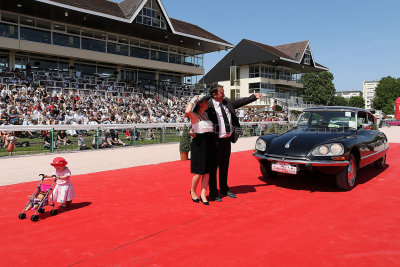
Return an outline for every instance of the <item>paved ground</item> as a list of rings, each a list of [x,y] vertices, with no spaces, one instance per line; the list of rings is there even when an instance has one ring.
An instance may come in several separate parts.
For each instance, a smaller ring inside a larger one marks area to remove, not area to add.
[[[63,153],[46,154],[12,157],[6,157],[0,158],[0,186],[38,180],[40,173],[50,174],[54,171],[50,163],[54,157],[61,156],[67,159],[70,168],[73,174],[84,174],[116,169],[174,161],[180,159],[178,142],[173,144],[151,145],[136,147],[126,147],[122,148]],[[237,143],[232,145],[232,152],[244,151],[253,149],[257,137],[250,137],[246,138],[240,138]],[[385,127],[380,130],[385,133],[391,143],[400,143],[400,127]]]

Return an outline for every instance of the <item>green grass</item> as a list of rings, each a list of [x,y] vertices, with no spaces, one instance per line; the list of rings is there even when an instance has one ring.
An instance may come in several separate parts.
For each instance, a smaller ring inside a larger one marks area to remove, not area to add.
[[[26,147],[20,147],[17,145],[14,149],[13,156],[21,155],[25,155],[45,153],[51,153],[50,149],[43,148],[43,138],[36,138],[32,139],[28,138],[19,138],[19,144],[25,141],[29,142],[30,146]],[[151,140],[146,140],[145,136],[146,130],[142,130],[142,137],[144,137],[144,140],[137,140],[133,141],[125,139],[125,131],[119,132],[119,138],[128,146],[148,145],[153,144],[158,144],[162,143],[162,132],[159,128],[155,132],[155,139]],[[62,152],[67,151],[78,151],[78,146],[77,137],[68,136],[69,140],[73,141],[71,145],[67,145],[59,144],[59,148],[54,149],[54,153]],[[180,138],[177,134],[177,131],[174,129],[166,129],[164,135],[164,143],[180,142]],[[91,143],[93,139],[94,131],[88,132],[89,136],[85,136],[85,142],[86,146],[92,149]],[[0,149],[0,157],[10,156],[6,148],[2,146]],[[116,145],[112,147],[120,147],[122,146]],[[107,149],[106,147],[101,149]]]
[[[155,129],[155,140],[146,140],[146,133],[147,129],[141,129],[142,136],[145,140],[127,140],[125,137],[125,130],[120,130],[119,137],[127,146],[136,146],[156,144],[179,142],[180,138],[178,131],[174,128],[166,128],[164,134],[164,141],[162,137],[162,129]],[[43,148],[43,138],[37,138],[33,139],[27,138],[19,138],[19,144],[27,140],[31,146],[25,147],[14,147],[13,156],[46,153],[50,153],[50,150]],[[60,144],[58,149],[53,150],[55,153],[73,151],[78,151],[77,137],[68,136],[72,143],[73,144],[65,146]],[[259,136],[260,133],[267,134],[267,128],[260,132],[260,127],[256,127],[242,126],[242,136]],[[89,136],[85,136],[85,143],[88,148],[92,149],[91,145],[95,131],[88,131]],[[268,127],[275,127],[273,132],[282,132],[288,129],[288,125],[274,126],[270,125]],[[0,157],[10,156],[5,147],[0,147]],[[117,145],[113,147],[121,147]],[[106,147],[101,149],[107,149]]]

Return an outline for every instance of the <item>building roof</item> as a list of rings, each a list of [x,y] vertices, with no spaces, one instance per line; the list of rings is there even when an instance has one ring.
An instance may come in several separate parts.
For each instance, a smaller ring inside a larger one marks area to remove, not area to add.
[[[285,53],[279,49],[276,48],[268,45],[253,41],[245,39],[244,40],[254,44],[259,47],[271,53],[280,57],[286,58],[290,59],[290,56],[289,56]]]
[[[298,42],[280,45],[279,46],[275,46],[275,48],[282,52],[286,54],[289,58],[290,59],[300,62],[303,54],[306,48],[309,43],[309,41],[300,41],[302,42]]]
[[[305,41],[277,46],[271,46],[247,39],[243,39],[219,62],[205,75],[201,82],[209,84],[210,83],[229,80],[230,78],[229,70],[230,66],[237,66],[264,63],[270,65],[283,67],[297,71],[298,73],[317,72],[328,70],[328,68],[320,64],[316,63],[311,54],[312,59],[311,64],[304,64],[302,61],[306,48],[309,47],[309,41]],[[299,53],[297,58],[295,53]]]
[[[175,30],[179,32],[197,36],[202,38],[214,40],[223,43],[228,43],[228,42],[209,32],[196,25],[183,21],[171,18],[170,19],[172,24]]]
[[[48,4],[97,16],[128,23],[132,23],[140,11],[148,0],[125,0],[119,3],[106,0],[36,0],[36,1]],[[221,45],[226,49],[234,47],[232,44],[196,25],[172,18],[169,18],[161,1],[162,0],[155,0],[159,5],[161,10],[167,21],[167,23],[173,34],[181,35],[187,37],[193,38]]]
[[[127,8],[130,7],[126,4],[123,5],[121,2],[121,6],[118,3],[110,1],[104,0],[53,0],[49,1],[45,0],[49,4],[53,4],[55,5],[60,4],[92,11],[102,13],[113,16],[124,18],[126,18],[126,17],[121,7],[122,6]],[[127,0],[123,2],[131,1]]]
[[[286,44],[275,46],[271,46],[257,42],[245,39],[244,39],[262,48],[267,51],[280,57],[284,59],[292,60],[297,62],[300,63],[304,55],[306,49],[309,45],[309,41],[308,40],[304,41]],[[327,70],[328,68],[318,63],[314,62],[314,66],[318,68],[322,68]]]

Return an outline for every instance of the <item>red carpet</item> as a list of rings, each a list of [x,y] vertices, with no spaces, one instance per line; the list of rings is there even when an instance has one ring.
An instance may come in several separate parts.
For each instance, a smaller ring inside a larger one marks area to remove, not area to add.
[[[72,181],[78,195],[73,204],[72,209],[54,216],[49,216],[49,207],[36,223],[29,220],[19,220],[18,216],[37,183],[28,183],[0,187],[2,202],[0,209],[0,234],[2,241],[0,256],[3,266],[25,266],[29,264],[45,266],[140,266],[144,265],[179,266],[183,265],[236,266],[278,266],[291,265],[302,266],[319,265],[336,266],[340,265],[357,266],[394,266],[400,263],[400,144],[391,144],[388,156],[388,168],[382,171],[369,166],[360,171],[360,184],[350,192],[336,191],[334,178],[303,175],[302,177],[286,175],[273,180],[263,180],[260,176],[258,164],[249,151],[232,154],[229,179],[231,190],[238,194],[238,199],[223,199],[222,203],[211,202],[209,206],[193,203],[188,193],[190,184],[189,163],[180,161],[90,174],[73,176]]]

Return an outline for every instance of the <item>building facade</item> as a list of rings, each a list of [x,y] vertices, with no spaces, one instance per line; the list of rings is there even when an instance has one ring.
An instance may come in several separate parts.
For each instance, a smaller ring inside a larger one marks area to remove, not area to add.
[[[339,96],[343,97],[348,100],[350,98],[354,96],[361,96],[361,97],[363,96],[363,92],[361,91],[354,90],[352,91],[337,91],[335,94],[335,96]]]
[[[1,0],[0,5],[0,68],[4,70],[25,69],[29,65],[32,70],[51,72],[57,72],[63,75],[69,75],[78,69],[82,76],[94,74],[104,77],[117,76],[119,80],[166,80],[181,83],[197,83],[199,75],[204,75],[203,60],[204,54],[216,51],[230,49],[233,45],[196,25],[168,17],[165,8],[160,0],[127,0],[117,3],[105,0]]]
[[[261,92],[264,96],[252,104],[270,109],[276,104],[296,108],[305,107],[302,99],[303,93],[302,74],[308,72],[316,72],[327,71],[328,68],[316,63],[313,57],[309,41],[299,42],[276,46],[271,46],[253,41],[244,39],[233,49],[204,76],[202,82],[206,84],[218,83],[224,87],[226,95],[233,99],[238,98],[246,97],[255,92]]]
[[[371,110],[372,108],[372,102],[375,96],[375,90],[379,83],[379,81],[364,81],[363,84],[363,95],[365,102],[365,109]]]

